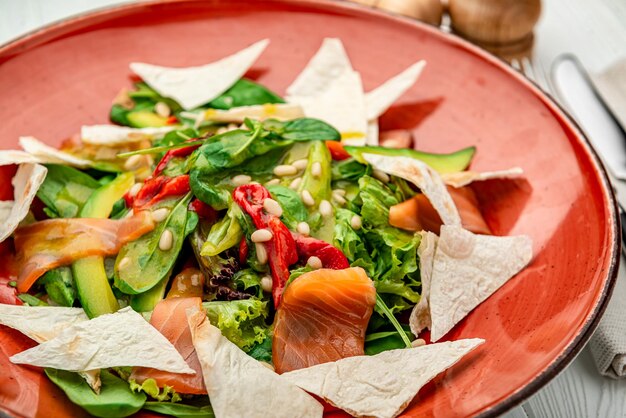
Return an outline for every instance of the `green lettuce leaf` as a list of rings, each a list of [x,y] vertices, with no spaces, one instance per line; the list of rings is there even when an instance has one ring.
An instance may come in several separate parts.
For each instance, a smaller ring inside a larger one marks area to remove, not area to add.
[[[132,391],[138,393],[144,393],[161,402],[169,401],[170,402],[180,402],[182,399],[180,395],[172,388],[166,385],[162,388],[159,387],[154,379],[146,379],[141,385],[132,379],[128,382]]]
[[[262,361],[270,363],[272,362],[272,337],[268,336],[262,343],[258,343],[253,346],[247,354],[259,361]]]
[[[238,205],[232,204],[228,210],[226,216],[212,226],[205,243],[203,245],[201,253],[202,256],[215,256],[232,247],[239,244],[243,236],[243,231],[239,222],[242,212]]]
[[[230,88],[208,104],[209,108],[228,110],[234,107],[279,103],[285,103],[283,99],[263,86],[246,79],[240,79]]]
[[[37,192],[37,196],[47,207],[47,213],[53,217],[70,218],[75,218],[93,192],[100,187],[100,183],[89,175],[69,166],[53,164],[46,165],[48,170],[45,180]]]
[[[209,318],[210,322],[221,330],[223,335],[246,352],[250,350],[255,344],[263,342],[267,337],[269,333],[269,327],[265,321],[268,315],[268,309],[267,302],[256,299],[244,299],[246,300],[223,301],[207,302],[203,303],[203,307],[206,311]]]

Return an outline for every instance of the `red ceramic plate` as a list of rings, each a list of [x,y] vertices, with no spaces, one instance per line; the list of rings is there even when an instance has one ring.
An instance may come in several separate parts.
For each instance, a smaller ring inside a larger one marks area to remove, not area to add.
[[[487,343],[419,392],[406,415],[443,417],[499,414],[527,398],[565,367],[588,340],[610,295],[615,276],[619,249],[615,204],[604,170],[588,143],[566,115],[546,95],[501,62],[465,42],[425,25],[344,3],[324,1],[252,0],[208,1],[183,0],[116,7],[49,26],[0,49],[0,122],[0,147],[15,147],[18,135],[34,135],[54,145],[78,131],[82,124],[105,123],[112,98],[121,87],[129,84],[128,62],[136,60],[173,66],[197,65],[219,58],[266,37],[272,43],[249,74],[278,92],[284,91],[326,37],[341,37],[368,90],[421,58],[429,63],[420,81],[381,120],[381,129],[412,128],[419,149],[444,152],[475,144],[479,149],[472,169],[483,170],[522,166],[526,173],[525,181],[481,185],[482,201],[489,224],[497,234],[528,234],[533,237],[535,257],[530,266],[474,311],[447,335],[448,339],[480,337]],[[30,416],[75,416],[79,411],[36,370],[9,365],[7,357],[33,343],[4,327],[0,331],[0,405],[10,414]]]

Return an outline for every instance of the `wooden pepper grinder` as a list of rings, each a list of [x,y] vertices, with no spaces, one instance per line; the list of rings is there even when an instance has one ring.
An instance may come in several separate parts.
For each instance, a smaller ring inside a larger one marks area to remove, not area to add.
[[[540,16],[541,8],[541,0],[448,0],[448,11],[450,16],[452,29],[458,34],[508,61],[530,55],[534,41],[533,29]]]
[[[439,26],[441,23],[443,12],[443,6],[440,0],[350,0],[364,5],[378,8],[390,12],[395,13],[416,19],[432,25]]]

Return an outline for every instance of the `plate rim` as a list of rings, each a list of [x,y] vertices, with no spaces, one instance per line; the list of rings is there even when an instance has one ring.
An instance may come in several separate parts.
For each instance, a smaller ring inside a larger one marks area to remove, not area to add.
[[[622,243],[619,232],[620,226],[617,200],[605,166],[589,139],[578,123],[562,105],[550,93],[545,91],[534,81],[527,78],[507,64],[504,60],[452,33],[446,32],[439,28],[395,13],[387,12],[368,6],[343,0],[263,0],[268,4],[292,4],[329,9],[355,11],[374,18],[386,19],[417,28],[474,54],[483,60],[498,67],[527,88],[545,104],[556,115],[561,117],[575,135],[576,139],[590,157],[590,161],[597,172],[606,202],[605,208],[609,210],[610,232],[612,236],[609,263],[600,295],[587,319],[576,335],[555,359],[528,383],[503,399],[495,401],[476,415],[482,418],[498,416],[514,408],[543,388],[572,362],[589,341],[603,316],[614,289],[618,273]],[[28,51],[29,42],[35,42],[34,47],[56,38],[62,34],[54,33],[69,25],[84,23],[84,27],[74,28],[78,30],[88,28],[100,19],[104,23],[116,14],[153,6],[170,6],[178,4],[196,4],[219,3],[225,0],[153,0],[126,1],[122,3],[100,7],[77,13],[32,29],[0,45],[0,65],[13,57]],[[0,405],[0,417],[10,417],[9,412]]]

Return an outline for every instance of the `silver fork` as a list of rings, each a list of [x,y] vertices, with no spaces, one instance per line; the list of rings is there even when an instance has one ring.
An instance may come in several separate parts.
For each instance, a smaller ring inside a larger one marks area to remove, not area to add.
[[[534,82],[543,90],[552,95],[552,88],[550,80],[541,66],[535,65],[534,66],[531,54],[520,57],[512,58],[509,62],[512,67],[517,70],[530,80]]]

